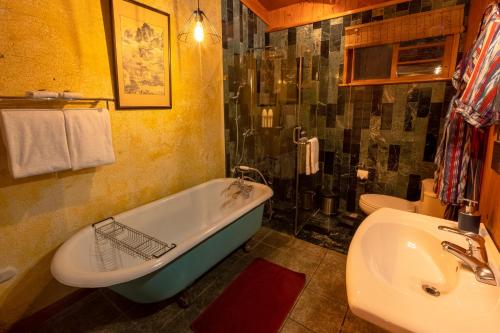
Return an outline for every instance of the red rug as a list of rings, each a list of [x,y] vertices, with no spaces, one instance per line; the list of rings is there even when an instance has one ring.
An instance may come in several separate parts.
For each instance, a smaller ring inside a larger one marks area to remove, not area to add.
[[[305,274],[295,272],[260,258],[253,261],[191,325],[192,330],[196,333],[274,333],[278,331],[286,318],[300,292],[305,284]]]

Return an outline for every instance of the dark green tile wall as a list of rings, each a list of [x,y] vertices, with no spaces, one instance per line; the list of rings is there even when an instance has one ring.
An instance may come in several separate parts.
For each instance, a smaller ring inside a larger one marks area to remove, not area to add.
[[[376,21],[459,4],[463,0],[418,0],[266,34],[266,25],[238,0],[222,0],[224,63],[225,125],[227,171],[238,162],[235,155],[236,143],[235,116],[238,107],[240,134],[239,138],[240,158],[244,131],[254,124],[255,134],[245,138],[245,153],[241,163],[258,167],[272,180],[276,200],[291,201],[294,195],[295,163],[296,148],[292,140],[292,129],[299,123],[306,131],[308,136],[318,136],[320,143],[321,172],[314,176],[300,175],[301,190],[310,189],[332,190],[340,195],[340,207],[352,211],[358,210],[357,202],[361,194],[369,192],[387,194],[418,201],[421,179],[433,177],[434,166],[433,159],[441,133],[448,103],[454,91],[449,83],[432,83],[367,86],[351,88],[340,87],[343,68],[344,28],[351,25]],[[262,108],[273,108],[275,128],[261,128],[260,117]],[[370,171],[369,181],[362,183],[357,180],[356,173],[358,165]],[[256,86],[252,95],[248,77],[251,66],[256,68]],[[238,105],[229,97],[234,96],[243,82]],[[298,89],[299,64],[302,60],[302,86]],[[300,90],[302,103],[297,105]],[[267,51],[262,51],[265,46],[272,47]]]

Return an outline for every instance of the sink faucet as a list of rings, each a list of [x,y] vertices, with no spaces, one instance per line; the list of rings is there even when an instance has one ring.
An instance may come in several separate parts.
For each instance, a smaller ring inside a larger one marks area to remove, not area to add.
[[[485,241],[483,237],[477,234],[472,232],[464,231],[454,228],[441,225],[438,226],[438,230],[446,231],[464,236],[469,245],[469,249],[467,251],[468,254],[475,257],[485,263],[488,263],[488,259],[485,245]]]
[[[442,241],[441,244],[444,250],[454,255],[458,258],[474,272],[476,280],[480,282],[495,286],[497,285],[494,273],[488,265],[486,250],[484,243],[485,242],[483,237],[477,234],[470,232],[466,232],[445,226],[438,226],[439,230],[447,231],[461,235],[465,237],[469,245],[469,249],[467,250],[460,246],[447,241]]]
[[[463,261],[467,266],[471,268],[475,275],[476,280],[480,282],[495,286],[497,285],[494,274],[490,268],[487,264],[468,254],[466,249],[462,247],[444,240],[441,244],[444,249],[455,256]]]

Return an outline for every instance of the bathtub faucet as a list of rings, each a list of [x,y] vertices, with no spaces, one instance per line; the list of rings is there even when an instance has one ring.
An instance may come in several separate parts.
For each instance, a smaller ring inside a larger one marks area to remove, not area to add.
[[[254,172],[258,174],[262,180],[265,185],[268,185],[268,183],[265,177],[264,176],[258,169],[243,165],[238,165],[240,166],[235,166],[232,171],[233,176],[233,178],[238,171],[241,175],[241,178],[248,178],[252,180],[254,180],[252,178],[245,176],[245,173],[252,172]]]
[[[244,177],[242,174],[242,176],[238,178],[227,187],[225,191],[229,191],[232,187],[237,186],[238,190],[232,194],[232,198],[235,199],[241,194],[244,198],[248,198],[253,189],[253,186],[245,183]]]
[[[238,172],[239,176],[235,181],[230,184],[226,190],[230,190],[234,186],[238,186],[238,191],[231,196],[235,199],[241,194],[243,197],[248,198],[253,189],[252,185],[246,183],[245,180],[256,181],[247,175],[246,174],[250,172],[254,172],[259,174],[265,184],[267,185],[267,181],[260,171],[257,169],[246,166],[241,165],[233,168],[232,173],[234,178]]]

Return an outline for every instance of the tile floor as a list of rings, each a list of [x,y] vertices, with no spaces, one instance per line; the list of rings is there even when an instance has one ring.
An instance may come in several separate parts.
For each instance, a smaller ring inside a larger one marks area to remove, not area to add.
[[[363,219],[361,215],[355,220],[345,218],[343,212],[333,216],[327,216],[316,210],[300,210],[299,213],[298,223],[300,232],[297,234],[297,238],[342,253],[347,254],[350,243],[357,228]],[[295,211],[292,207],[285,207],[283,203],[274,203],[274,213],[271,219],[264,219],[263,225],[278,231],[292,235],[294,234],[294,224],[289,221],[294,221]]]
[[[251,239],[252,250],[249,254],[240,249],[235,251],[192,285],[187,291],[192,303],[187,309],[181,309],[173,300],[151,305],[140,305],[127,300],[107,289],[97,290],[45,322],[36,332],[163,332],[176,333],[191,332],[189,325],[255,257],[261,257],[293,270],[306,273],[306,285],[281,329],[281,333],[322,333],[345,332],[383,332],[382,330],[354,316],[348,309],[345,287],[345,269],[346,255],[297,239],[286,234],[264,227]]]

